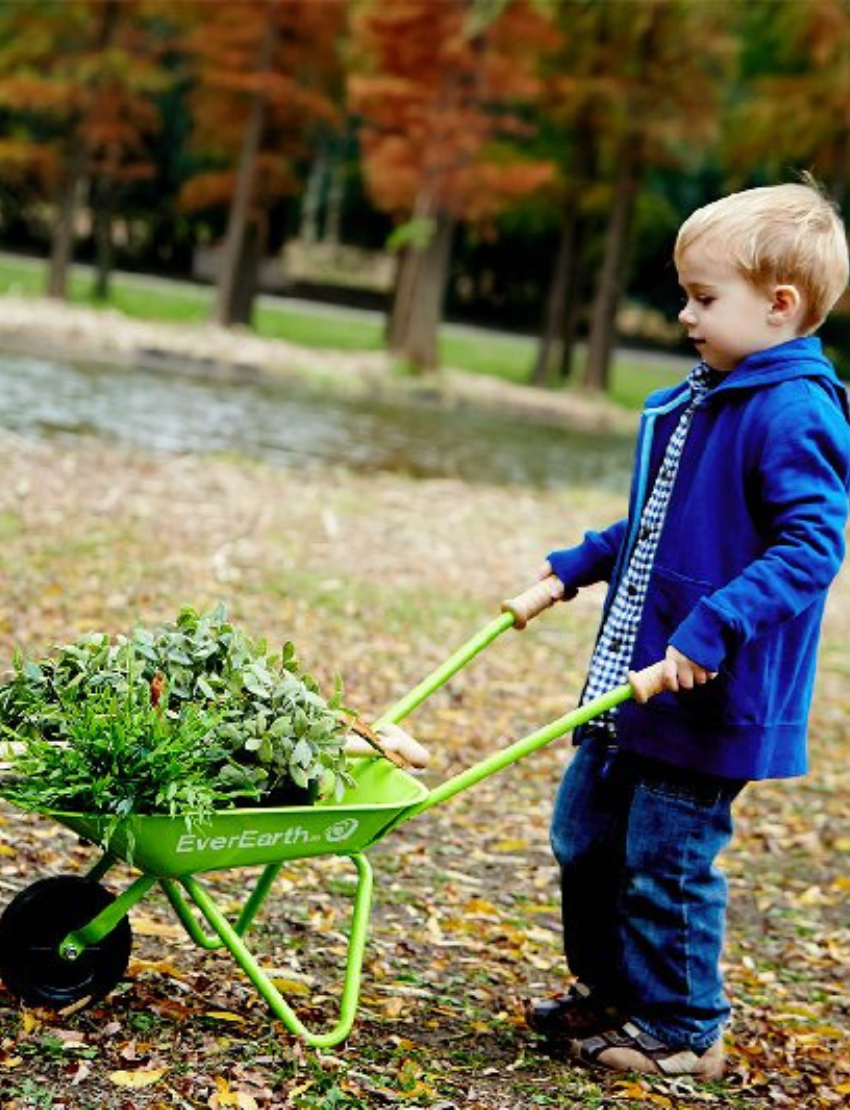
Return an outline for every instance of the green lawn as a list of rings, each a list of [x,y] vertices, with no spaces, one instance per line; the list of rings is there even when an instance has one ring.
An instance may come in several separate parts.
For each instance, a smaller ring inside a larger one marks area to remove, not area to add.
[[[309,348],[351,351],[382,349],[384,326],[382,317],[340,307],[300,305],[266,296],[257,301],[254,328],[261,337],[281,339]],[[214,292],[210,287],[122,272],[113,276],[108,302],[95,302],[92,295],[92,277],[87,267],[77,266],[71,271],[70,298],[73,303],[115,309],[132,318],[170,322],[201,323],[210,318]],[[527,383],[534,358],[536,341],[533,337],[444,325],[440,335],[441,364],[472,373],[489,375],[518,384]],[[628,408],[636,408],[649,391],[680,379],[683,371],[649,355],[618,356],[612,371],[611,399]],[[46,262],[0,253],[0,295],[42,296],[46,277]]]

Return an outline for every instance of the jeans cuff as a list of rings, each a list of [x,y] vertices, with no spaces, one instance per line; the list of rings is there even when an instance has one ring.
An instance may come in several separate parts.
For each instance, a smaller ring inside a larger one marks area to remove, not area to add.
[[[721,1038],[723,1034],[723,1025],[718,1026],[712,1034],[685,1034],[653,1023],[637,1016],[631,1016],[630,1021],[644,1031],[671,1048],[686,1048],[699,1055],[703,1053]]]

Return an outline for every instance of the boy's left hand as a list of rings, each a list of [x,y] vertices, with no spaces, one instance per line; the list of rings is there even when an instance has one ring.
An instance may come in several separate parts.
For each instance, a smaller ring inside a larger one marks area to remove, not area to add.
[[[665,670],[666,688],[673,691],[693,689],[694,686],[703,685],[717,676],[717,672],[708,670],[686,656],[670,644],[665,653]]]

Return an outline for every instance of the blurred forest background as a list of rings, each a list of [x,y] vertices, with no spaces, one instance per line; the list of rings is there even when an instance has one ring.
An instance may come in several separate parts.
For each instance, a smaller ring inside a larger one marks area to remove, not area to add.
[[[726,191],[788,180],[809,169],[850,217],[850,0],[0,0],[0,541],[0,656],[169,619],[183,607],[225,605],[234,622],[272,643],[291,638],[325,690],[343,673],[347,700],[371,720],[494,614],[495,600],[530,580],[543,554],[624,513],[637,414],[650,375],[687,368],[671,249],[681,219]],[[218,953],[194,950],[161,891],[132,914],[136,948],[126,979],[103,1002],[50,1015],[25,1008],[0,985],[0,1110],[377,1110],[529,1110],[533,1107],[827,1110],[850,1104],[850,574],[831,593],[811,724],[813,776],[744,792],[727,861],[730,895],[727,983],[734,1002],[725,1082],[694,1087],[685,1077],[599,1075],[543,1053],[524,1025],[524,1001],[557,990],[564,977],[557,872],[546,838],[552,802],[569,748],[558,744],[399,829],[374,851],[383,888],[375,903],[357,1024],[345,1046],[309,1053],[272,1019],[248,980]],[[564,712],[582,686],[603,594],[590,589],[521,636],[506,636],[410,722],[434,756],[424,782],[435,785]],[[265,966],[312,1029],[336,1014],[353,890],[344,857],[287,864],[252,932]],[[8,903],[40,876],[97,874],[79,837],[0,801],[0,903]],[[850,301],[822,329],[829,352],[850,379]],[[248,897],[251,869],[229,868],[210,879],[230,910]],[[302,330],[270,326],[287,313]]]
[[[107,301],[116,268],[213,283],[215,323],[251,325],[258,290],[385,309],[387,348],[422,373],[438,364],[437,334],[443,318],[477,323],[539,336],[527,380],[553,386],[570,378],[591,390],[606,391],[615,343],[677,345],[678,291],[669,253],[678,224],[689,211],[725,191],[786,180],[808,168],[845,210],[850,162],[850,3],[846,0],[171,0],[15,0],[0,7],[0,244],[4,251],[45,258],[44,292],[65,299],[73,261],[93,266],[92,300]],[[836,314],[824,337],[839,366],[850,369],[850,318]]]

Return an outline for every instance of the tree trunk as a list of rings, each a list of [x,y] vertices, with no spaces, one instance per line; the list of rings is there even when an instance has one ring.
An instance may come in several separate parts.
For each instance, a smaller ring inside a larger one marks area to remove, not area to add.
[[[625,283],[628,248],[635,203],[640,184],[643,166],[637,136],[627,133],[623,138],[618,152],[614,199],[605,237],[603,258],[591,313],[591,320],[583,385],[590,390],[603,393],[608,388],[611,356],[614,344],[616,313]]]
[[[408,247],[401,258],[388,335],[388,346],[392,352],[407,360],[416,372],[435,370],[438,366],[438,334],[446,288],[455,222],[447,213],[438,213],[435,220],[435,230],[425,248]]]
[[[328,171],[328,159],[325,150],[319,149],[312,162],[301,204],[301,214],[298,239],[303,243],[314,244],[320,240],[320,217],[324,187]]]
[[[572,377],[575,353],[578,336],[580,318],[583,306],[583,300],[577,279],[577,271],[573,270],[574,286],[568,298],[564,317],[561,347],[561,359],[559,371],[561,381],[567,381]]]
[[[95,271],[93,287],[93,295],[96,300],[104,301],[108,299],[110,288],[110,279],[113,266],[113,236],[114,186],[100,177],[94,181],[92,192],[93,228],[95,247]]]
[[[403,354],[418,281],[423,246],[410,244],[398,252],[393,298],[386,324],[386,343],[389,350],[396,353]],[[432,220],[432,201],[430,192],[423,186],[416,196],[411,216],[411,224],[425,223]]]
[[[554,361],[563,345],[567,307],[572,299],[570,295],[574,290],[575,284],[574,276],[578,222],[576,197],[573,193],[566,201],[563,211],[558,250],[545,304],[543,328],[529,382],[537,386],[546,386],[552,384],[553,375],[552,370]]]
[[[235,276],[234,291],[231,303],[230,324],[249,326],[252,322],[253,308],[257,290],[257,277],[265,238],[256,222],[252,221],[247,226],[243,237]]]
[[[244,134],[234,194],[230,209],[226,235],[222,253],[213,318],[218,325],[228,326],[235,321],[236,301],[243,297],[238,288],[240,279],[244,279],[243,266],[246,256],[244,241],[248,230],[256,164],[266,117],[266,96],[262,84],[253,96],[250,113]],[[261,79],[270,69],[277,39],[277,1],[272,0],[268,8],[267,19],[259,49],[257,73]]]
[[[346,171],[345,148],[344,144],[339,144],[337,148],[332,151],[329,172],[326,215],[323,238],[323,242],[336,246],[341,242],[342,215],[345,197]]]
[[[66,173],[58,194],[55,208],[56,212],[51,237],[51,249],[47,285],[47,295],[52,298],[63,300],[67,299],[68,276],[73,253],[74,229],[78,193],[82,177],[83,157],[79,144],[75,142],[70,147],[66,163]]]
[[[574,344],[581,307],[580,254],[583,235],[581,200],[596,175],[597,138],[587,110],[577,117],[572,133],[572,153],[569,161],[567,189],[562,208],[559,247],[545,306],[543,330],[530,380],[533,384],[552,385],[556,377],[563,381],[570,376]],[[556,368],[555,361],[560,350],[560,359]]]

